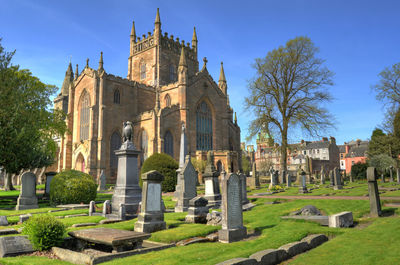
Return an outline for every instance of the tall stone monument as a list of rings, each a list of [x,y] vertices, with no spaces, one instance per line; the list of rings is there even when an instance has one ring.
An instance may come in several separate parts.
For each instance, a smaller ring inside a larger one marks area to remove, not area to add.
[[[334,170],[334,190],[338,190],[343,189],[343,187],[341,181],[340,171],[338,167],[335,167]]]
[[[330,187],[333,187],[335,184],[334,176],[334,172],[335,171],[331,170],[329,172],[330,183]]]
[[[252,175],[250,181],[250,187],[255,188],[259,188],[260,186],[259,176],[257,175],[256,164],[254,161],[252,164]]]
[[[97,190],[99,191],[106,190],[106,176],[103,169],[102,171],[101,169],[101,175],[100,173],[98,188]]]
[[[382,214],[381,209],[380,199],[377,182],[377,173],[375,168],[373,167],[368,167],[367,170],[368,189],[369,193],[370,207],[370,213],[371,217],[378,217]]]
[[[219,237],[219,241],[224,243],[228,243],[240,240],[244,238],[247,233],[247,229],[243,225],[242,201],[241,182],[240,178],[236,173],[231,173],[222,179],[222,202],[221,206],[222,214],[222,229],[218,231]]]
[[[151,233],[157,231],[162,230],[166,228],[166,224],[164,220],[164,215],[162,210],[161,191],[161,184],[165,176],[154,170],[146,173],[142,174],[143,188],[142,198],[141,211],[138,217],[138,221],[134,224],[134,230],[137,232]]]
[[[196,183],[197,177],[197,173],[191,161],[190,155],[187,155],[183,168],[179,171],[178,176],[178,181],[179,185],[177,185],[177,190],[175,193],[177,196],[177,202],[175,208],[175,212],[187,212],[189,205],[189,201],[193,198],[197,196]]]
[[[287,178],[286,185],[287,187],[291,187],[292,179],[290,172],[289,172],[286,174]]]
[[[19,196],[17,200],[17,203],[16,210],[35,209],[38,208],[38,200],[36,196],[36,175],[30,172],[26,172],[24,173],[23,173],[21,178],[22,184],[21,191]]]
[[[203,174],[203,178],[205,183],[205,194],[204,198],[207,199],[209,208],[210,207],[216,207],[220,205],[221,203],[221,197],[218,178],[219,174],[214,165],[214,156],[212,151],[209,151],[207,155],[207,164],[205,170]]]
[[[241,183],[242,199],[242,204],[246,204],[250,202],[249,201],[247,198],[247,192],[246,179],[246,175],[242,173],[238,172],[238,175],[240,179]]]
[[[320,180],[321,184],[325,184],[325,170],[323,165],[321,166],[321,170],[320,175],[321,173]]]
[[[301,194],[308,193],[307,187],[306,184],[306,173],[305,171],[301,169],[300,175],[301,177],[301,184],[299,188],[299,193]]]
[[[128,121],[129,122],[124,122],[123,135],[123,142],[120,149],[115,151],[118,158],[118,167],[116,184],[112,198],[113,212],[114,214],[118,214],[118,209],[120,204],[125,204],[126,213],[131,215],[136,214],[142,198],[141,188],[139,186],[138,159],[140,152],[136,150],[132,140],[133,134],[132,123]]]

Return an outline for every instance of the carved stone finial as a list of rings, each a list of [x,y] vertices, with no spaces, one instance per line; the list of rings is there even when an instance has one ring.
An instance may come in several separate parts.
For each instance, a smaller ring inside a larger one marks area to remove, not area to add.
[[[86,68],[89,68],[89,58],[87,58],[86,61]]]

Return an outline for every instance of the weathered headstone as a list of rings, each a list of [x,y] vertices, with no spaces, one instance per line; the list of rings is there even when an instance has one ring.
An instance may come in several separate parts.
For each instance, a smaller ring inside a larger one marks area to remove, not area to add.
[[[300,173],[301,177],[301,186],[299,188],[299,193],[301,194],[308,193],[308,191],[306,185],[306,172],[303,170],[302,169]]]
[[[121,203],[119,206],[118,217],[118,219],[123,220],[127,219],[126,218],[126,214],[125,205]]]
[[[106,216],[106,215],[111,213],[112,209],[111,210],[111,205],[110,200],[106,200],[103,204],[103,209],[102,214],[105,218]]]
[[[331,170],[329,172],[330,182],[330,186],[333,187],[335,185],[334,172],[335,171]]]
[[[106,187],[106,176],[103,169],[102,171],[101,169],[101,173],[99,179],[98,189],[96,190],[101,191],[108,189]]]
[[[320,180],[321,184],[325,184],[325,170],[323,165],[321,166],[321,170],[320,175],[321,173]]]
[[[242,199],[242,204],[246,204],[250,202],[249,201],[247,198],[247,192],[246,179],[246,175],[242,173],[239,173],[238,171],[238,175],[240,179],[241,183]]]
[[[343,188],[341,181],[340,171],[338,167],[335,167],[334,170],[334,180],[335,184],[334,186],[334,190],[339,190]]]
[[[89,209],[88,214],[89,216],[93,216],[93,215],[96,211],[95,201],[90,201],[89,205]]]
[[[377,182],[376,177],[377,177],[377,173],[375,168],[373,167],[368,167],[367,170],[368,189],[369,193],[370,207],[370,215],[373,217],[378,217],[382,214],[381,209],[380,199]]]
[[[222,211],[222,228],[219,232],[219,241],[224,243],[228,243],[240,240],[244,238],[247,233],[247,229],[243,225],[242,200],[241,183],[240,177],[234,173],[229,173],[228,176],[222,179],[222,203],[221,207]]]
[[[138,217],[138,221],[135,223],[134,230],[137,232],[151,233],[157,231],[162,230],[166,228],[166,224],[164,220],[164,214],[162,210],[161,203],[161,184],[165,176],[154,170],[146,173],[142,174],[143,187],[142,200],[141,211]]]
[[[390,182],[391,182],[395,181],[393,179],[393,166],[391,166],[389,167],[390,175]]]
[[[8,224],[7,216],[0,216],[0,226],[7,226]]]
[[[256,164],[257,163],[253,162],[252,167],[252,175],[250,179],[250,186],[253,188],[259,188],[260,186],[259,176],[257,175]]]
[[[185,221],[189,223],[207,223],[207,216],[209,212],[209,208],[207,207],[208,201],[204,198],[200,196],[197,196],[189,201],[189,205],[188,214],[185,218]]]
[[[31,217],[32,217],[32,214],[26,214],[24,215],[20,215],[19,218],[19,224],[21,224],[26,221]]]
[[[190,155],[186,155],[186,161],[183,167],[178,174],[178,182],[181,184],[177,185],[177,192],[176,190],[177,202],[175,208],[175,212],[187,212],[189,205],[189,201],[193,198],[197,196],[196,183],[197,173],[191,161]]]
[[[219,174],[214,165],[214,156],[212,151],[209,151],[207,155],[207,163],[203,177],[205,184],[205,194],[204,198],[207,199],[209,208],[210,207],[218,207],[221,203],[221,197],[218,178]]]
[[[9,237],[1,237],[0,240],[0,258],[14,256],[20,255],[21,254],[30,253],[34,251],[32,245],[26,236],[11,236]]]
[[[45,194],[43,195],[48,196],[50,195],[50,184],[53,178],[57,173],[55,172],[46,172],[45,175],[46,179],[45,186]]]
[[[344,212],[343,212],[329,216],[329,227],[339,228],[344,227],[349,227],[353,226],[353,216],[352,212],[348,211]]]
[[[116,184],[112,198],[112,204],[115,205],[113,212],[118,215],[118,207],[121,203],[125,205],[127,214],[133,215],[137,213],[138,207],[141,200],[142,193],[139,184],[138,161],[138,156],[140,152],[136,150],[132,142],[133,133],[132,128],[132,122],[124,122],[123,137],[123,143],[120,149],[115,151],[118,158],[118,167]]]
[[[291,175],[288,171],[287,175],[287,179],[286,184],[287,182],[287,187],[291,187],[292,179]]]
[[[21,192],[17,200],[17,203],[16,210],[34,209],[38,208],[38,200],[36,196],[36,177],[33,173],[29,172],[25,172],[22,176],[22,183]]]

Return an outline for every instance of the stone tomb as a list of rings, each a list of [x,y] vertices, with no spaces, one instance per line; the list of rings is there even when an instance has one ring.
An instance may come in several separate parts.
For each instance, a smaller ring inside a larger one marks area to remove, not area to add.
[[[166,224],[164,220],[164,215],[162,210],[161,191],[161,184],[164,178],[165,177],[158,172],[154,170],[146,173],[142,174],[143,188],[141,211],[138,217],[138,221],[135,223],[134,230],[137,232],[141,232],[150,233],[161,230],[166,229]]]
[[[192,223],[207,223],[207,216],[209,213],[209,208],[207,207],[208,201],[204,198],[200,196],[197,196],[189,201],[189,205],[188,214],[185,218],[185,222]]]
[[[57,173],[55,172],[46,172],[45,174],[46,178],[45,187],[45,196],[49,196],[50,194],[50,184],[53,178]]]
[[[38,200],[36,196],[36,177],[33,173],[29,172],[24,172],[21,177],[22,181],[22,185],[20,194],[17,200],[17,203],[16,210],[34,209],[38,208]]]
[[[368,167],[367,170],[368,189],[369,193],[370,207],[370,213],[371,217],[379,217],[382,213],[381,208],[380,199],[377,182],[376,177],[377,179],[377,173],[375,168],[373,167]]]
[[[222,202],[221,206],[222,212],[222,229],[218,231],[219,237],[219,241],[224,243],[228,243],[241,240],[247,235],[247,229],[243,225],[242,201],[241,182],[240,178],[236,173],[231,173],[222,180]]]
[[[11,236],[9,237],[0,237],[0,258],[14,256],[20,255],[21,254],[30,253],[34,251],[32,246],[30,242],[26,236]]]
[[[175,193],[177,201],[175,208],[175,212],[186,212],[188,209],[190,200],[197,196],[196,183],[197,177],[197,173],[192,163],[191,162],[190,155],[187,155],[185,161],[183,168],[178,172],[178,181],[177,190]]]

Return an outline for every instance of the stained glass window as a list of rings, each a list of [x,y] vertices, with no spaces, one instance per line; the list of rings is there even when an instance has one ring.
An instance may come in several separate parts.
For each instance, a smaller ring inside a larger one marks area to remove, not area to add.
[[[167,131],[164,136],[164,153],[165,153],[173,157],[173,137],[170,131]]]
[[[198,107],[196,113],[196,149],[199,150],[212,150],[213,146],[213,137],[212,120],[212,116],[211,111],[208,106],[206,102],[203,101]]]
[[[89,95],[85,92],[83,96],[81,97],[80,112],[80,140],[87,140],[89,137],[89,130],[90,112],[90,106],[89,108],[90,103],[89,99]]]

